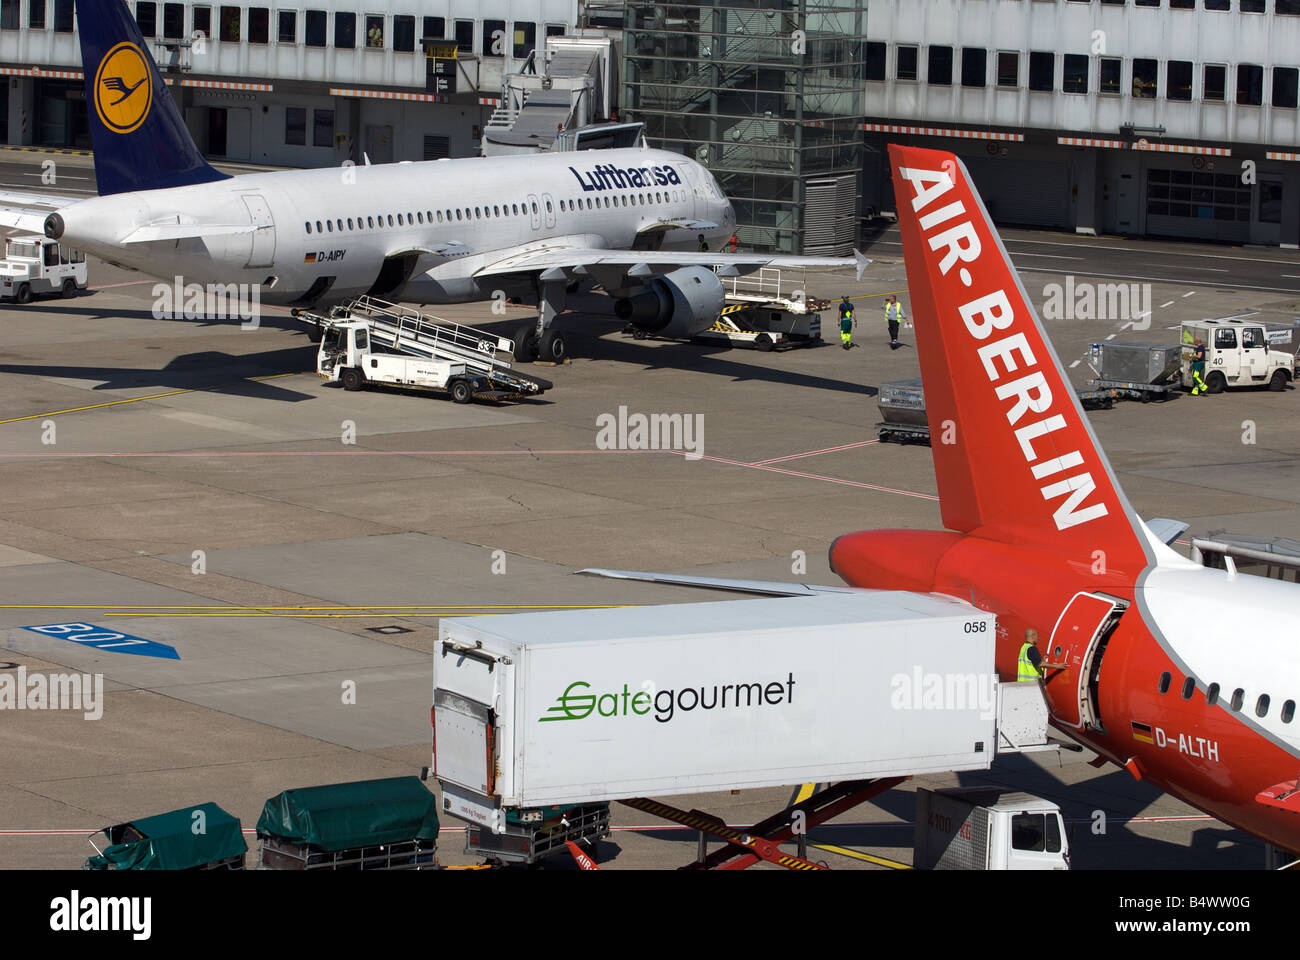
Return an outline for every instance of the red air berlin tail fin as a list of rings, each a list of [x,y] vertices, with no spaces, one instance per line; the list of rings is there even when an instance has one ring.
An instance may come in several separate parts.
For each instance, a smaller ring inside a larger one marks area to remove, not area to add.
[[[1140,524],[1122,493],[961,160],[946,152],[890,145],[889,152],[943,520],[950,529],[1008,543],[1057,551],[1086,559],[1098,550],[1117,551],[1130,563],[1145,564]]]

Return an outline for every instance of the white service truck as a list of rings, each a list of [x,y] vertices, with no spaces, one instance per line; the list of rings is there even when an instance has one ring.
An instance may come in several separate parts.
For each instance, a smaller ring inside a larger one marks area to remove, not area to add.
[[[443,811],[497,833],[523,811],[614,800],[811,783],[828,783],[989,768],[997,753],[1047,749],[1047,706],[1039,684],[1000,683],[994,668],[995,616],[960,600],[897,591],[847,591],[798,597],[444,619],[434,657],[433,772],[442,789]]]
[[[12,297],[19,304],[29,303],[35,295],[56,293],[66,298],[73,297],[87,286],[87,267],[85,255],[80,251],[62,246],[59,242],[35,235],[16,235],[5,238],[5,257],[0,262],[0,296]]]
[[[1202,375],[1208,393],[1220,393],[1226,388],[1267,385],[1270,390],[1283,391],[1299,372],[1295,348],[1295,335],[1289,327],[1237,319],[1186,321],[1182,322],[1182,386],[1193,389],[1192,367],[1195,339],[1200,338],[1205,347],[1205,369]]]
[[[916,794],[913,865],[916,869],[951,870],[1069,870],[1069,845],[1060,809],[1055,803],[1027,794],[994,788],[959,788],[934,791],[919,787]]]
[[[345,389],[351,391],[360,390],[367,382],[409,389],[448,393],[455,403],[469,403],[477,393],[488,388],[468,371],[466,364],[450,362],[402,353],[390,353],[371,341],[368,321],[334,321],[324,331],[318,351],[318,374],[327,381],[340,382]]]

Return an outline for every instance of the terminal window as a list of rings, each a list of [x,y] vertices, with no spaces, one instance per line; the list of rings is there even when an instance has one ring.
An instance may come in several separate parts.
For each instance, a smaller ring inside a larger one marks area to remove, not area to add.
[[[19,0],[0,0],[0,29],[20,29],[20,11]]]
[[[326,46],[326,12],[318,10],[306,10],[305,15],[305,42],[306,46],[322,47]]]
[[[372,49],[382,49],[384,45],[384,17],[380,15],[367,15],[365,19],[366,35],[366,47]]]
[[[503,57],[505,41],[505,20],[484,20],[482,30],[482,52],[485,57]]]
[[[1230,6],[1231,0],[1204,0],[1204,6],[1206,10],[1212,10],[1225,11],[1230,10]]]
[[[457,19],[454,26],[456,46],[459,52],[473,52],[473,32],[474,22],[470,20],[463,20]]]
[[[335,48],[350,49],[356,48],[356,13],[336,12],[335,17],[334,44]]]
[[[193,11],[192,20],[193,25],[192,30],[205,36],[211,36],[211,7],[195,7]],[[58,0],[56,0],[56,20],[57,18],[57,4]]]
[[[1249,185],[1243,185],[1236,174],[1186,170],[1152,169],[1147,171],[1147,211],[1148,215],[1249,222],[1251,209],[1251,193]]]
[[[1261,13],[1265,12],[1265,0],[1240,0],[1240,6],[1239,8],[1241,12],[1256,12]]]
[[[136,20],[142,36],[151,38],[156,36],[156,19],[157,11],[155,2],[137,2],[136,7]],[[15,22],[13,26],[17,26],[17,16],[16,9],[18,5],[17,0],[13,0],[12,6],[15,10]]]
[[[1225,100],[1226,74],[1226,66],[1219,64],[1210,64],[1205,66],[1202,99],[1208,101],[1221,101]]]
[[[1099,65],[1099,93],[1117,95],[1121,93],[1122,62],[1121,58],[1101,58]]]
[[[220,34],[219,39],[224,42],[239,42],[241,38],[241,8],[234,6],[220,6]]]
[[[1140,58],[1135,58],[1133,62],[1132,91],[1132,97],[1140,99],[1152,99],[1156,98],[1158,86],[1158,61],[1154,59]]]
[[[28,24],[29,28],[42,29],[46,27],[46,0],[29,0],[29,20]]]
[[[1193,64],[1189,61],[1172,60],[1167,62],[1166,75],[1166,99],[1176,101],[1190,101],[1192,97]]]
[[[165,3],[163,7],[163,37],[169,39],[184,39],[184,5],[180,3]]]
[[[74,9],[73,0],[54,0],[54,6],[53,27],[55,32],[73,32],[74,24]]]
[[[1169,0],[1170,9],[1194,9],[1196,4],[1196,0]]]
[[[1297,68],[1291,67],[1273,67],[1272,105],[1276,107],[1297,108]]]
[[[933,85],[952,85],[953,48],[947,46],[931,45],[928,51],[928,82]]]
[[[1275,7],[1275,13],[1278,15],[1300,15],[1300,0],[1276,0]]]
[[[961,70],[961,84],[965,87],[982,87],[986,86],[987,62],[987,51],[982,48],[975,48],[963,47],[962,51]]]
[[[1055,77],[1054,73],[1055,57],[1052,52],[1032,51],[1029,56],[1029,89],[1036,91],[1052,91],[1055,86]]]
[[[415,48],[415,16],[396,15],[393,19],[393,50],[400,52],[412,52]]]
[[[887,46],[881,42],[867,42],[866,47],[866,81],[885,81],[885,62]]]
[[[446,39],[446,33],[445,18],[439,17],[422,17],[422,38],[441,39]]]
[[[1262,66],[1250,64],[1239,64],[1237,70],[1237,81],[1236,102],[1240,105],[1261,105],[1263,98],[1263,70]]]
[[[513,36],[513,57],[517,59],[524,59],[535,49],[536,29],[536,24],[529,22],[515,22]]]
[[[914,46],[900,45],[896,51],[896,79],[901,80],[916,81],[918,77],[918,48]]]
[[[296,12],[278,12],[278,21],[277,42],[282,43],[292,44],[297,42],[297,28]]]
[[[334,111],[330,109],[314,109],[313,114],[313,145],[319,147],[329,147],[333,145],[334,129]]]
[[[1067,93],[1082,94],[1088,93],[1089,58],[1085,55],[1065,54],[1063,58],[1063,69],[1062,90]]]
[[[250,7],[248,11],[248,43],[253,44],[269,44],[269,33],[270,13],[269,8],[259,7]]]
[[[298,107],[288,107],[285,111],[285,145],[306,145],[306,108]]]
[[[997,62],[997,85],[1003,87],[1018,87],[1019,53],[1010,51],[1003,51],[998,53]]]

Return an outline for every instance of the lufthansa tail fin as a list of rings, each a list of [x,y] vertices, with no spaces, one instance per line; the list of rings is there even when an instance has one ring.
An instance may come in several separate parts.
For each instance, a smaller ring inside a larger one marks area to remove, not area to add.
[[[203,183],[227,178],[208,164],[200,154],[127,6],[122,0],[77,0],[76,6],[98,191],[102,195]]]
[[[1102,552],[1114,566],[1122,561],[1142,566],[1151,558],[1150,541],[1118,484],[962,161],[951,153],[890,144],[889,152],[943,521],[952,530],[1012,544],[1050,550],[1085,559]]]

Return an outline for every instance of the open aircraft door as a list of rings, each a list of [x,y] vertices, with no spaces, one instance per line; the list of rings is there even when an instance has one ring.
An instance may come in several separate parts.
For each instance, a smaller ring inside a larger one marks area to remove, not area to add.
[[[1097,687],[1105,646],[1128,604],[1122,599],[1103,594],[1079,592],[1070,600],[1058,619],[1046,649],[1040,648],[1046,668],[1045,688],[1054,715],[1061,723],[1079,729],[1101,727],[1101,720],[1097,705]]]
[[[273,220],[268,206],[264,198],[257,194],[245,194],[243,200],[249,212],[251,222],[259,228],[252,234],[252,243],[247,268],[271,267],[274,263],[275,245],[275,233]]]

